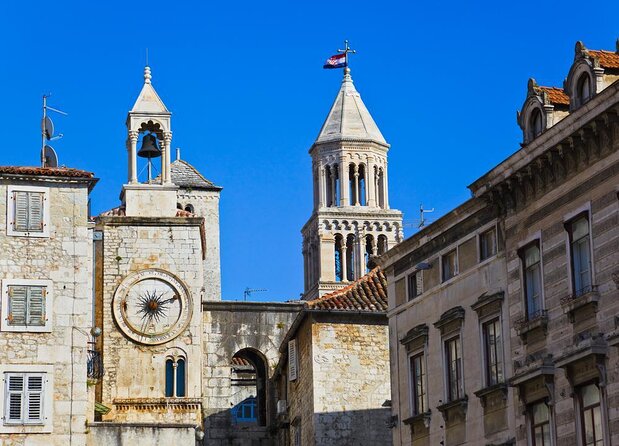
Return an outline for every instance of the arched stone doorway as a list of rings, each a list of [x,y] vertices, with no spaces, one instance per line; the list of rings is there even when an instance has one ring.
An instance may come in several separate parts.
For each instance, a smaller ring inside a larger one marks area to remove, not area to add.
[[[232,371],[231,376],[232,396],[232,418],[234,424],[254,424],[258,426],[267,426],[267,385],[268,379],[266,358],[259,352],[250,348],[244,348],[233,355],[231,363]]]

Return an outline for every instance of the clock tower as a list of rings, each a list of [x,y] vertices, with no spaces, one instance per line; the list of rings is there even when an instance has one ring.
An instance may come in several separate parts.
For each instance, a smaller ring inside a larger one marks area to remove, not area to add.
[[[127,118],[127,182],[122,188],[120,206],[102,214],[96,220],[95,243],[96,272],[96,326],[102,327],[102,335],[97,338],[98,350],[102,352],[105,373],[96,390],[100,419],[104,421],[202,425],[201,405],[202,335],[202,301],[219,299],[219,242],[218,201],[220,188],[211,183],[185,161],[170,162],[171,139],[171,114],[153,87],[150,67],[145,67],[143,87]]]

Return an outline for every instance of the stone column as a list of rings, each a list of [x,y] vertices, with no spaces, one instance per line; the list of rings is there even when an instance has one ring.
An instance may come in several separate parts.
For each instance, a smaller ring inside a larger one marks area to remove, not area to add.
[[[165,184],[172,184],[171,173],[171,148],[172,132],[165,132],[164,137],[166,150],[165,150]],[[162,159],[164,155],[162,152]]]
[[[346,160],[345,156],[341,156],[339,166],[340,164],[340,183],[341,187],[340,202],[340,206],[348,206],[350,202],[349,195],[349,171],[348,164]]]
[[[385,209],[389,209],[389,205],[388,190],[389,190],[388,185],[387,163],[385,161],[385,164],[383,176],[383,185],[384,203],[384,207]]]
[[[138,182],[137,175],[137,142],[139,134],[137,131],[129,131],[129,166],[128,179],[130,184],[135,184]]]
[[[359,175],[358,166],[356,163],[354,166],[354,204],[355,206],[359,206]]]
[[[347,274],[347,257],[346,253],[347,249],[346,242],[346,237],[343,236],[342,242],[341,253],[341,259],[342,277],[342,281],[348,281]]]
[[[373,160],[369,157],[367,161],[366,178],[365,180],[366,184],[366,189],[368,197],[367,202],[368,207],[376,207],[376,193],[374,175],[374,167]]]

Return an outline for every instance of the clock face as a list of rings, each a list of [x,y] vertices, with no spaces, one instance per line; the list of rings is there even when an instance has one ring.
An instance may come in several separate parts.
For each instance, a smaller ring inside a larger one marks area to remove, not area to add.
[[[162,270],[150,269],[135,273],[125,278],[115,293],[113,303],[113,313],[120,328],[128,337],[137,342],[151,345],[164,343],[178,336],[186,327],[189,321],[191,312],[190,298],[185,286],[176,277]]]

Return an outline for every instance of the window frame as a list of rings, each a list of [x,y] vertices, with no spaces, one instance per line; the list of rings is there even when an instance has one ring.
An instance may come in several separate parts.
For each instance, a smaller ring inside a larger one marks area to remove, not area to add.
[[[527,321],[534,320],[541,316],[545,309],[544,282],[543,256],[542,249],[542,240],[539,236],[528,241],[518,249],[518,255],[520,262],[520,276],[522,295],[524,307],[524,316]],[[537,246],[539,253],[539,261],[537,262],[539,265],[539,306],[534,313],[530,313],[529,308],[529,298],[527,288],[527,280],[526,251],[533,246]]]
[[[187,360],[184,355],[166,355],[164,363],[164,398],[183,398],[187,397],[187,383],[188,373]],[[178,392],[179,373],[178,368],[179,361],[184,361],[183,379],[184,387],[183,392],[185,394],[179,397]],[[172,361],[172,380],[171,385],[172,391],[172,395],[168,395],[168,362]]]
[[[53,328],[53,282],[50,280],[11,279],[10,279],[4,279],[2,282],[1,293],[2,291],[1,302],[1,307],[3,310],[0,314],[1,315],[0,326],[0,331],[5,332],[25,332],[44,333],[51,332]],[[7,311],[9,307],[9,287],[14,286],[39,287],[45,287],[45,310],[46,320],[44,325],[10,325],[7,318]]]
[[[527,422],[528,426],[527,432],[529,441],[527,442],[531,446],[554,446],[553,423],[553,419],[552,408],[546,400],[538,400],[527,405]],[[535,432],[536,428],[544,425],[548,425],[549,445],[540,445],[535,442]],[[542,423],[535,423],[533,409],[536,405],[544,404],[546,406],[548,413],[548,418],[546,422]]]
[[[54,366],[50,365],[28,364],[29,365],[11,364],[0,365],[0,378],[2,381],[2,394],[0,398],[0,433],[53,433],[53,428],[54,385]],[[7,423],[5,413],[7,409],[7,385],[8,376],[17,374],[32,375],[42,375],[43,379],[41,419],[41,423]]]
[[[567,233],[566,250],[568,257],[568,273],[570,277],[569,283],[571,295],[575,297],[581,296],[594,289],[595,283],[594,278],[595,278],[592,228],[591,213],[589,209],[587,209],[579,212],[565,220],[564,221],[564,227]],[[588,229],[588,234],[580,239],[579,240],[583,239],[586,237],[588,241],[589,269],[589,278],[590,282],[588,291],[583,291],[585,288],[578,290],[576,288],[576,276],[574,266],[574,253],[573,246],[574,242],[573,237],[573,224],[581,219],[582,217],[587,221]]]
[[[409,404],[411,416],[421,415],[429,411],[428,402],[427,368],[426,353],[425,348],[411,352],[407,357],[408,365],[409,391]],[[419,395],[417,395],[416,374],[412,365],[415,358],[421,358],[421,365],[422,369],[421,376],[421,386],[423,392],[421,396],[421,409],[419,406]]]
[[[447,250],[440,255],[441,283],[445,283],[457,276],[458,276],[459,272],[459,267],[458,262],[459,264],[458,253],[458,247],[457,245],[451,249]],[[454,263],[455,267],[452,275],[448,277],[445,277],[445,261],[446,257],[452,254],[453,253],[455,257],[455,261]]]
[[[7,190],[6,222],[7,228],[7,236],[42,238],[50,238],[50,188],[48,187],[17,185],[8,185]],[[14,217],[16,208],[13,196],[15,192],[39,193],[43,193],[43,219],[42,217],[43,227],[41,231],[32,231],[34,232],[16,230],[14,224]]]
[[[416,270],[406,276],[407,296],[407,302],[411,301],[423,294],[423,270]],[[419,283],[420,281],[422,285],[420,290]]]
[[[458,333],[444,338],[442,342],[443,348],[443,360],[445,365],[444,369],[445,389],[445,400],[447,403],[460,400],[465,397],[463,361],[462,338],[460,331]],[[451,380],[451,360],[450,351],[448,344],[457,340],[459,343],[459,371],[458,369],[458,365],[456,365],[456,376],[460,372],[457,381],[458,386],[457,389],[457,397],[452,399],[452,392],[453,384]]]
[[[498,229],[496,224],[494,224],[487,228],[481,230],[478,234],[478,244],[477,242],[478,250],[478,263],[484,262],[494,257],[498,254]],[[494,252],[493,252],[485,257],[483,255],[482,244],[483,236],[491,231],[494,232]]]
[[[596,441],[601,440],[603,445],[605,444],[606,430],[606,417],[604,417],[604,413],[603,394],[598,381],[596,380],[592,380],[578,385],[574,390],[574,400],[577,405],[576,411],[578,414],[578,418],[579,436],[583,446],[587,446],[586,439],[586,434],[585,411],[589,410],[595,407],[599,408],[601,434],[601,438]],[[583,401],[582,390],[591,385],[593,385],[597,388],[599,400],[597,405],[592,405],[585,407]],[[593,443],[594,446],[597,443]]]
[[[505,375],[505,336],[503,330],[503,321],[500,313],[495,313],[479,321],[480,326],[481,342],[483,366],[483,381],[486,388],[501,384],[505,384],[506,380]],[[498,324],[498,329],[501,335],[501,342],[499,351],[496,353],[497,361],[497,371],[500,366],[502,380],[497,378],[497,382],[491,382],[490,378],[491,374],[491,370],[489,360],[488,344],[487,340],[485,327],[489,324],[494,322]]]

